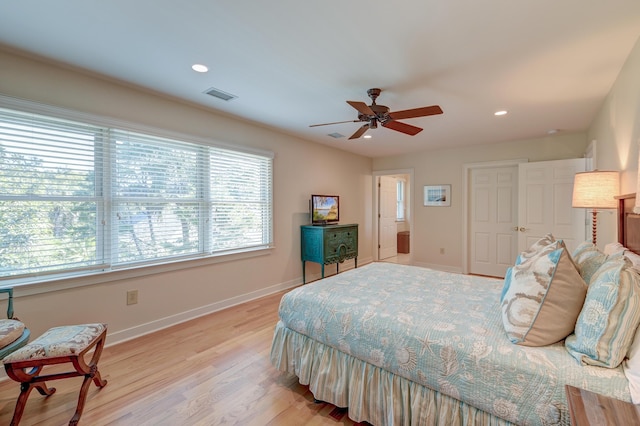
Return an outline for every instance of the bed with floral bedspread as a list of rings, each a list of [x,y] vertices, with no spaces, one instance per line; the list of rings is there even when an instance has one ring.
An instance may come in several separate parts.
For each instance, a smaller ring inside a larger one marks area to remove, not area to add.
[[[628,383],[621,367],[607,368],[580,364],[566,349],[563,341],[543,347],[530,347],[513,344],[506,335],[501,316],[501,294],[504,284],[503,280],[444,272],[418,267],[386,263],[373,263],[295,289],[285,295],[281,302],[271,352],[271,363],[281,371],[295,374],[301,383],[308,385],[315,398],[348,409],[349,417],[356,421],[366,421],[375,425],[483,424],[500,425],[570,425],[564,386],[568,384],[626,401],[631,401]]]

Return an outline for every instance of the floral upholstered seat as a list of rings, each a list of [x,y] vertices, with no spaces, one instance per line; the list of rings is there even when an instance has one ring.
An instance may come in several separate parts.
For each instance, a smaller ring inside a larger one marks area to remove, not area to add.
[[[21,384],[20,391],[11,424],[18,425],[22,416],[27,399],[31,391],[35,388],[42,396],[49,396],[55,392],[55,388],[50,388],[46,385],[45,381],[76,377],[84,377],[80,390],[76,410],[68,425],[76,426],[83,411],[89,386],[92,381],[99,389],[106,385],[107,381],[102,379],[98,367],[98,362],[104,346],[107,332],[107,325],[100,323],[86,324],[62,326],[51,328],[35,340],[23,347],[12,352],[3,359],[4,366],[8,377]],[[46,367],[58,364],[70,364],[69,371],[60,372],[51,374],[41,374]]]
[[[59,357],[69,355],[78,354],[100,336],[107,327],[103,324],[97,323],[93,324],[75,325],[56,327],[50,329],[35,340],[4,358],[3,363],[12,363],[20,361]]]

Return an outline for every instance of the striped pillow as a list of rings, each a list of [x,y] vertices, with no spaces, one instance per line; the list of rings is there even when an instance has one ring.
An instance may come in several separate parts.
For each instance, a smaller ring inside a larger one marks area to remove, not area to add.
[[[595,273],[607,260],[622,257],[623,252],[619,252],[608,255],[602,252],[592,243],[587,241],[582,243],[576,248],[572,254],[572,257],[584,281],[589,285]]]
[[[640,320],[640,276],[630,269],[631,263],[623,257],[607,260],[595,273],[589,286],[585,302],[577,321],[574,334],[570,335],[565,341],[565,345],[570,354],[583,364],[614,368],[620,364],[628,352]]]

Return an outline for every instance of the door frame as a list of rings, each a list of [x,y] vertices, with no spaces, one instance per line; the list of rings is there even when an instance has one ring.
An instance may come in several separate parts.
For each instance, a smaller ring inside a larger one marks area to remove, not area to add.
[[[523,158],[518,159],[472,163],[463,164],[463,230],[462,234],[463,240],[462,245],[463,249],[462,270],[463,274],[469,274],[469,265],[470,247],[469,240],[469,221],[471,205],[470,200],[470,183],[471,171],[475,169],[518,166],[521,163],[527,163],[529,159]]]
[[[379,261],[379,252],[378,248],[379,244],[379,199],[378,182],[380,176],[408,175],[408,181],[410,192],[407,202],[407,206],[406,210],[409,214],[409,218],[410,242],[413,237],[414,208],[415,188],[414,168],[401,169],[374,171],[372,174],[372,198],[373,202],[372,211],[373,234],[372,243],[373,262]],[[413,255],[410,250],[409,256],[410,262]]]

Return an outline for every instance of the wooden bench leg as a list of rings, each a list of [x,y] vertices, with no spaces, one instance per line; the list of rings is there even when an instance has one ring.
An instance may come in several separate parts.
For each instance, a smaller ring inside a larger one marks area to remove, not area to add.
[[[100,358],[105,342],[106,333],[103,333],[95,344],[96,347],[90,362],[86,364],[83,357],[77,357],[72,360],[74,366],[79,375],[84,375],[84,379],[80,391],[76,411],[69,423],[70,426],[76,426],[83,411],[88,391],[91,381],[93,381],[96,386],[100,388],[104,387],[107,383],[107,381],[102,379],[97,364]]]
[[[46,396],[52,395],[56,390],[55,388],[47,388],[45,382],[40,382],[36,383],[21,383],[21,392],[16,403],[14,414],[10,426],[17,426],[20,421],[29,395],[34,388],[38,390],[41,395]]]

